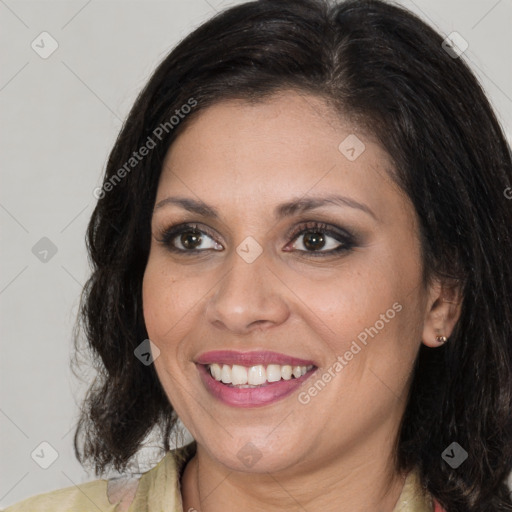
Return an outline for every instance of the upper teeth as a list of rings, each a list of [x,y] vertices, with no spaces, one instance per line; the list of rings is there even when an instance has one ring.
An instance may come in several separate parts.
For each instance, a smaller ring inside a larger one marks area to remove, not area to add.
[[[289,380],[293,377],[298,378],[305,374],[313,368],[313,365],[307,366],[298,366],[270,364],[266,366],[260,365],[252,366],[248,368],[240,365],[230,365],[213,363],[207,366],[213,378],[226,384],[241,385],[260,385],[269,382],[276,382],[282,379]]]

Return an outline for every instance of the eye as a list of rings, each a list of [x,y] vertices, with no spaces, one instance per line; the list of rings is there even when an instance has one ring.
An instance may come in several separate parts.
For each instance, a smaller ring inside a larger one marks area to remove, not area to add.
[[[312,256],[328,256],[352,249],[355,244],[354,237],[343,229],[316,222],[309,222],[298,227],[287,237],[293,240],[292,249]],[[208,250],[223,251],[223,246],[216,241],[213,234],[205,227],[200,228],[198,224],[181,224],[175,226],[171,226],[163,230],[158,239],[169,251],[184,254],[196,254]]]
[[[166,228],[162,233],[158,241],[165,245],[170,251],[183,253],[186,252],[192,253],[197,252],[202,252],[208,249],[221,250],[224,248],[213,239],[213,235],[208,232],[205,228],[199,229],[198,225],[194,224],[183,224]],[[203,245],[210,240],[210,243],[206,245]]]
[[[354,237],[349,233],[339,228],[331,227],[323,223],[311,222],[300,226],[291,236],[295,242],[293,246],[297,251],[308,253],[313,256],[326,256],[349,250],[354,247]]]

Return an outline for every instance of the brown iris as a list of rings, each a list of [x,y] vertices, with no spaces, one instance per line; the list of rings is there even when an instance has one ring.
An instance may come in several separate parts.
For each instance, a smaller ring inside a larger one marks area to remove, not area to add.
[[[325,244],[325,239],[322,233],[316,232],[311,232],[304,235],[304,246],[309,249],[314,250],[322,248]],[[318,244],[322,244],[319,248]]]
[[[196,231],[186,231],[181,234],[180,240],[183,246],[188,249],[194,249],[200,244],[202,239],[200,232]]]

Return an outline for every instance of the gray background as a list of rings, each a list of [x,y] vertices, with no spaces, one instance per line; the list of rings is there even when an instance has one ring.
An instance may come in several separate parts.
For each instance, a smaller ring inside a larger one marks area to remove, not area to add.
[[[221,8],[244,2],[212,0],[118,1],[106,0],[52,1],[0,0],[1,47],[0,107],[2,116],[0,214],[1,236],[0,306],[1,310],[0,453],[0,504],[1,508],[32,495],[94,479],[76,462],[72,449],[73,426],[86,385],[75,379],[69,368],[72,329],[77,311],[79,294],[89,272],[83,234],[96,201],[91,192],[99,185],[109,150],[134,99],[158,63],[179,40]],[[510,0],[405,0],[401,2],[446,35],[457,30],[470,45],[463,55],[485,87],[511,142],[512,122],[512,73],[510,62],[512,7]],[[30,46],[34,39],[40,52],[50,49],[50,39],[37,37],[45,30],[60,46],[45,60]],[[52,450],[40,442],[48,442],[59,456],[46,470],[39,466],[52,462]]]

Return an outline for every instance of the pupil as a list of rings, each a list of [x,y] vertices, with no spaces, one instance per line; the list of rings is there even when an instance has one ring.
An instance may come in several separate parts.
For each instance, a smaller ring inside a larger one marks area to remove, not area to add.
[[[201,236],[197,232],[189,231],[190,232],[186,232],[181,235],[181,242],[185,248],[194,249],[195,249],[197,245],[200,245],[201,241]],[[189,241],[192,240],[192,242]]]
[[[315,245],[320,242],[323,247],[324,243],[324,238],[321,233],[315,232],[311,232],[309,233],[304,235],[304,246],[309,249],[315,249],[322,248]]]

